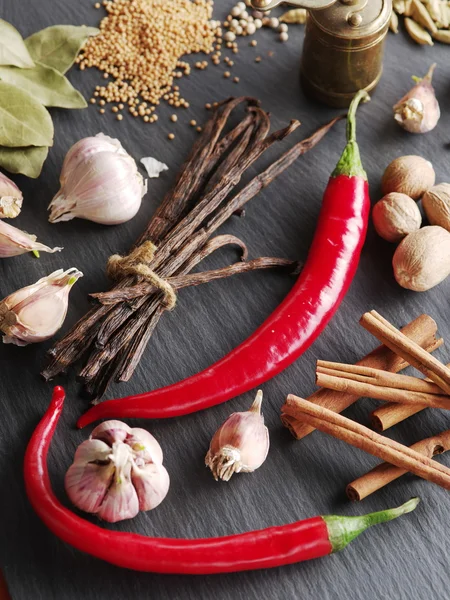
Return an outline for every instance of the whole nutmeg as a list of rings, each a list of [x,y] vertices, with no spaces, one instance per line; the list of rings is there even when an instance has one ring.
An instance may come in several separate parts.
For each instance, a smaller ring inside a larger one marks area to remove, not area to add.
[[[393,192],[383,197],[380,201],[375,204],[372,214],[373,224],[379,236],[388,241],[396,243],[401,241],[408,234],[420,229],[422,219],[420,211],[415,201],[407,195],[401,193]]]
[[[437,226],[428,226],[410,234],[400,243],[395,252],[393,258],[394,275],[398,283],[404,288],[416,291],[426,291],[442,282],[450,273],[450,233],[441,227]]]
[[[435,184],[435,173],[432,164],[421,156],[409,155],[398,158],[391,162],[385,171],[382,180],[382,188],[383,194],[388,194],[392,192],[397,192],[408,195],[414,200],[418,200]]]
[[[441,184],[434,186],[426,192],[422,199],[422,205],[429,221],[433,225],[438,225],[450,232],[450,184],[446,183],[441,183]]]

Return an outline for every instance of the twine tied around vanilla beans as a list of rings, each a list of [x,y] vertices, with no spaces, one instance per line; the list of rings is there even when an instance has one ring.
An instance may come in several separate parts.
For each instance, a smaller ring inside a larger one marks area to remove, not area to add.
[[[149,266],[154,257],[157,247],[150,241],[145,241],[126,256],[122,256],[117,254],[111,256],[108,261],[107,268],[107,275],[112,279],[117,280],[129,275],[139,276],[158,289],[164,294],[164,302],[166,310],[171,310],[176,306],[177,297],[174,288],[164,279],[152,270]]]

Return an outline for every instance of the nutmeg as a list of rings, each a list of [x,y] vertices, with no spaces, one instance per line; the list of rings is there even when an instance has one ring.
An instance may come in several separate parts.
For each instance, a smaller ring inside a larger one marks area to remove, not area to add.
[[[425,193],[422,199],[422,206],[431,225],[438,225],[450,232],[450,184],[446,183],[441,183],[433,187]]]
[[[413,155],[407,155],[396,159],[389,164],[384,173],[382,180],[382,188],[383,194],[388,194],[392,192],[397,192],[405,194],[418,201],[423,195],[427,191],[435,184],[435,173],[432,164],[422,157]]]
[[[401,241],[405,236],[419,229],[421,225],[422,219],[420,211],[415,201],[404,193],[393,192],[383,197],[373,208],[372,217],[375,229],[380,237],[390,242],[396,243]]]
[[[398,283],[404,288],[416,291],[426,291],[442,282],[450,273],[450,233],[441,227],[437,226],[427,226],[406,236],[399,245],[394,253],[393,260],[394,275]]]

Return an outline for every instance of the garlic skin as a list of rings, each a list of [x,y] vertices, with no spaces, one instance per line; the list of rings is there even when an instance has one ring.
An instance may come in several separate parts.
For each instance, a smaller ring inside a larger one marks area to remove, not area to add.
[[[423,79],[417,79],[416,85],[393,107],[395,120],[402,128],[412,133],[427,133],[435,128],[440,118],[440,109],[432,83],[432,78],[436,64],[433,64]]]
[[[107,225],[113,225],[123,223],[134,217],[140,208],[142,198],[147,190],[147,185],[139,172],[135,161],[124,149],[119,141],[99,133],[98,136],[85,138],[76,143],[69,151],[64,161],[60,178],[61,188],[49,205],[49,221],[53,223],[70,220],[76,217]]]
[[[23,199],[22,193],[15,183],[8,178],[7,176],[0,172],[0,218],[12,218],[17,217],[21,210]]]
[[[56,247],[52,249],[36,241],[36,236],[22,231],[0,220],[0,258],[4,258],[16,256],[29,252],[39,252],[39,251],[51,253],[57,252],[62,250],[62,248]]]
[[[66,317],[68,306],[68,297],[73,285],[83,274],[74,267],[66,271],[58,270],[32,284],[13,293],[0,302],[0,331],[4,332],[3,342],[22,346],[47,340],[55,334],[61,327]]]
[[[253,403],[249,410],[245,412],[232,413],[214,435],[205,458],[205,465],[210,468],[215,480],[229,481],[234,473],[245,472],[253,472],[263,464],[267,456],[270,444],[268,430],[264,423],[264,419],[261,413],[261,407],[263,392],[259,390]]]
[[[168,492],[170,481],[167,471],[162,464],[163,455],[161,448],[155,438],[148,431],[138,428],[131,428],[123,422],[112,420],[103,423],[94,429],[89,439],[82,443],[76,451],[73,464],[69,468],[65,477],[65,489],[72,503],[83,511],[96,514],[100,518],[111,523],[135,517],[139,512],[153,509],[163,501]]]

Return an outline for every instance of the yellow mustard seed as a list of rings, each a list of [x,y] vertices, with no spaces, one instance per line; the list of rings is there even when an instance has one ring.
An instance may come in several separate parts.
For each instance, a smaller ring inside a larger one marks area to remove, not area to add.
[[[171,121],[173,122],[177,122],[178,118],[177,115],[173,114],[172,114],[170,118]]]
[[[118,114],[116,117],[117,120],[120,121],[123,119],[123,115],[122,114]]]
[[[191,120],[190,123],[191,126],[194,127],[198,124],[197,123],[196,120]]]
[[[169,133],[168,135],[168,139],[170,140],[174,140],[175,139],[175,135],[173,133]]]

